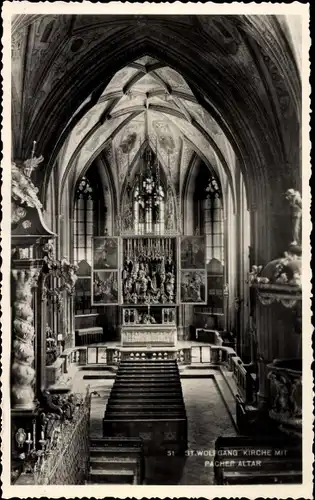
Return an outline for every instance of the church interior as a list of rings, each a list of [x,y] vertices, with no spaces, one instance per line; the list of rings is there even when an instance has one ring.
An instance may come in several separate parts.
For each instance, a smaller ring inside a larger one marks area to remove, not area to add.
[[[180,15],[20,15],[12,20],[12,149],[11,292],[12,316],[11,367],[11,483],[15,485],[114,484],[297,484],[302,482],[302,293],[301,280],[302,166],[301,143],[301,33],[298,19],[283,15]]]

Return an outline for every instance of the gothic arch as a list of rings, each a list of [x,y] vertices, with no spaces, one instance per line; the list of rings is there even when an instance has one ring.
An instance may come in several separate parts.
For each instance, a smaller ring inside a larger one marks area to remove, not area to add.
[[[76,71],[64,79],[46,101],[38,115],[38,119],[30,128],[25,144],[29,143],[29,137],[39,136],[40,148],[46,158],[49,158],[48,151],[53,151],[47,165],[47,174],[42,186],[42,194],[45,193],[47,182],[57,150],[53,149],[52,138],[61,136],[64,125],[79,102],[83,102],[95,88],[94,96],[100,95],[101,90],[98,83],[101,79],[103,88],[113,74],[131,60],[146,54],[154,56],[180,72],[201,96],[207,96],[207,101],[212,103],[221,119],[222,125],[227,136],[241,150],[242,169],[244,177],[250,179],[252,187],[250,195],[250,203],[269,196],[267,185],[272,183],[274,164],[278,164],[278,175],[284,179],[283,183],[292,185],[293,180],[299,182],[279,155],[278,145],[273,143],[272,136],[273,124],[268,123],[268,118],[258,104],[253,105],[253,98],[249,97],[248,89],[242,89],[235,81],[231,82],[226,74],[211,65],[211,73],[205,64],[201,64],[202,57],[196,44],[196,40],[192,40],[192,35],[176,33],[176,43],[170,45],[171,25],[164,28],[163,36],[157,38],[155,34],[140,30],[137,34],[131,29],[126,29],[125,36],[117,45],[117,35],[115,49],[106,51],[98,47],[85,55]],[[43,134],[45,117],[58,114],[58,122],[51,122],[51,134]],[[260,143],[269,129],[270,139]],[[235,96],[233,100],[228,99],[232,87]],[[216,59],[215,55],[211,54],[214,62]],[[107,74],[111,67],[111,75]],[[67,101],[68,106],[63,105]]]

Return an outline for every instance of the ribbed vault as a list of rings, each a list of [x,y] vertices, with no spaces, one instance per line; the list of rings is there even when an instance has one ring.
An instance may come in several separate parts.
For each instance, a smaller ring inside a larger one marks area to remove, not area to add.
[[[272,16],[64,16],[42,16],[17,27],[15,57],[20,60],[27,56],[26,73],[23,79],[15,67],[13,56],[12,73],[16,95],[13,116],[15,158],[29,157],[33,139],[38,141],[38,151],[45,157],[45,164],[37,176],[44,196],[52,170],[60,161],[61,148],[71,164],[80,162],[88,150],[94,151],[108,145],[106,140],[123,141],[125,129],[137,127],[140,122],[152,128],[162,118],[174,137],[185,137],[206,157],[202,141],[213,152],[223,173],[228,165],[226,147],[232,148],[247,185],[251,185],[248,196],[251,207],[259,200],[267,200],[270,193],[268,186],[274,186],[276,180],[278,189],[282,192],[287,187],[300,187],[298,126],[300,113],[299,91],[300,85],[296,64],[279,21]],[[91,121],[75,150],[71,151],[74,129],[93,115]],[[25,95],[36,95],[36,99],[31,99],[21,104],[18,99],[22,88]],[[185,81],[186,85],[172,83],[171,76],[176,74]],[[193,112],[202,105],[204,115],[212,124],[203,123],[202,114]],[[122,80],[118,73],[125,70],[126,74]],[[216,134],[213,130],[220,130],[222,134]],[[24,110],[21,117],[19,108]]]

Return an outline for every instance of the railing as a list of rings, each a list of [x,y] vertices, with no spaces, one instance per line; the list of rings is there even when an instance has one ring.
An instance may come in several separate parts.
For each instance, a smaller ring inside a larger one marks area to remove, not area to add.
[[[51,438],[39,458],[34,470],[34,476],[35,484],[44,485],[61,485],[84,484],[88,473],[89,449],[89,425],[91,397],[88,388],[85,398],[80,402],[75,411],[72,420],[66,420],[60,424],[60,426],[54,428]]]
[[[67,350],[61,355],[65,361],[63,366],[66,374],[69,370],[71,365],[81,366],[96,365],[105,365],[112,368],[118,367],[121,360],[176,359],[179,364],[184,364],[188,365],[193,364],[214,365],[223,367],[233,373],[233,377],[239,389],[239,393],[243,400],[247,402],[253,402],[256,389],[256,383],[255,376],[248,371],[246,367],[233,348],[221,345],[220,338],[216,339],[216,344],[203,345],[180,348],[170,348],[154,346],[148,346],[148,348],[138,348],[132,347],[128,348],[100,346],[80,346]]]
[[[238,387],[241,397],[245,400],[247,396],[247,371],[242,361],[238,356],[235,356],[231,358],[232,369],[233,373],[233,377]]]

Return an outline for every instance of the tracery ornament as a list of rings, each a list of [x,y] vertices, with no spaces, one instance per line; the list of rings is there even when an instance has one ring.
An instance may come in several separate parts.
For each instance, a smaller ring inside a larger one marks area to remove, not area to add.
[[[32,153],[32,158],[23,162],[18,163],[12,162],[11,169],[12,182],[11,187],[11,199],[12,211],[11,216],[12,224],[15,225],[27,216],[27,207],[36,208],[41,211],[42,205],[38,197],[38,188],[33,183],[31,179],[31,175],[34,169],[43,161],[43,157],[35,158]],[[30,227],[29,222],[26,227]]]
[[[34,400],[34,392],[33,388],[35,373],[33,366],[34,358],[34,347],[33,345],[35,332],[34,325],[34,314],[32,306],[33,296],[32,290],[37,282],[40,271],[38,268],[29,268],[31,269],[12,270],[12,274],[15,281],[15,299],[13,304],[15,315],[13,323],[13,330],[14,334],[13,349],[12,380],[12,403],[15,408],[32,409]]]

